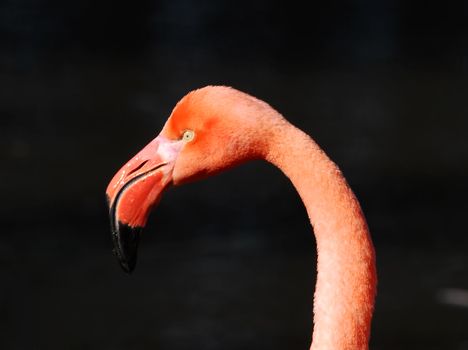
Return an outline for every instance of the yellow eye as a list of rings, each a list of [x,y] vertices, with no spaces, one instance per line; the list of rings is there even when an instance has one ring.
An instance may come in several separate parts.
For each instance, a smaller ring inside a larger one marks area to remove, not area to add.
[[[183,134],[182,139],[187,142],[189,142],[193,140],[195,135],[194,131],[190,130],[186,130]]]

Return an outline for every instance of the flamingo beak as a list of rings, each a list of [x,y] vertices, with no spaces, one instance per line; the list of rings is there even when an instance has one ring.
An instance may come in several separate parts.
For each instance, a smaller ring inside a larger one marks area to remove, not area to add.
[[[117,257],[122,268],[128,273],[132,272],[135,267],[137,258],[137,250],[140,236],[152,208],[158,203],[165,188],[172,183],[172,172],[176,160],[182,146],[182,140],[173,141],[159,135],[145,147],[117,172],[107,187],[106,194],[108,202],[112,236],[114,248],[114,253]]]

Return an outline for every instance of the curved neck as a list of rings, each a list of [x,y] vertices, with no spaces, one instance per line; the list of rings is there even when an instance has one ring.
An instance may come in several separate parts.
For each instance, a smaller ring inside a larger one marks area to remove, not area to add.
[[[357,200],[338,168],[310,137],[280,117],[275,126],[269,129],[270,134],[265,158],[283,171],[293,183],[303,201],[315,233],[317,248],[317,280],[314,301],[314,328],[311,349],[347,350],[368,349],[370,330],[376,287],[376,274],[374,250],[365,219]]]

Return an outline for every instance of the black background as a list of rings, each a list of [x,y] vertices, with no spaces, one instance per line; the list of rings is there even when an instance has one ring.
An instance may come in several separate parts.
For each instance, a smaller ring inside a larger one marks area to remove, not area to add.
[[[379,285],[371,349],[468,349],[467,158],[468,4],[461,2],[393,1],[356,0],[303,3],[268,1],[195,1],[181,0],[118,2],[111,1],[5,0],[0,3],[0,227],[0,348],[7,349],[307,349],[310,342],[312,299],[315,275],[315,244],[303,205],[288,180],[270,165],[256,161],[214,178],[171,190],[151,217],[141,245],[138,267],[132,276],[124,275],[112,254],[104,191],[114,172],[157,134],[175,104],[187,91],[210,84],[230,85],[268,101],[296,125],[311,135],[340,166],[361,202],[369,222],[378,257]]]

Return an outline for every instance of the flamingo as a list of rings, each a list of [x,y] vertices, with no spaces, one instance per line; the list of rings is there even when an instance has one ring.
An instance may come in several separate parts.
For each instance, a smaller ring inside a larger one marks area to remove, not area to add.
[[[316,238],[317,252],[317,279],[315,288],[313,312],[314,325],[310,350],[357,350],[368,349],[377,280],[374,249],[366,221],[358,201],[338,168],[308,135],[288,122],[282,115],[265,102],[231,87],[219,86],[208,86],[190,92],[177,103],[159,135],[138,153],[118,171],[109,184],[106,193],[109,205],[114,251],[123,269],[130,273],[135,267],[139,237],[153,206],[158,203],[164,190],[171,185],[179,185],[211,176],[247,161],[255,159],[263,159],[278,167],[291,181],[304,203]]]

